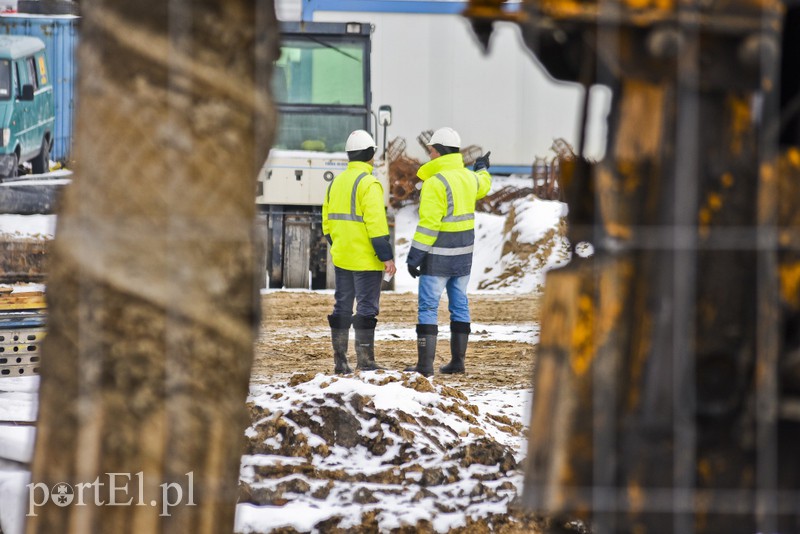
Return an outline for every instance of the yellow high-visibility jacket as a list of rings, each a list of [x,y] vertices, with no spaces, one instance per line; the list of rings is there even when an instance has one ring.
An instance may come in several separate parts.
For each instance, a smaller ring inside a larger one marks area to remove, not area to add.
[[[357,161],[350,161],[346,170],[339,174],[329,185],[322,209],[323,233],[331,244],[331,254],[334,266],[344,269],[355,271],[383,271],[385,267],[383,262],[393,258],[392,249],[389,240],[389,233],[382,185],[371,173],[373,168],[369,163]]]
[[[492,178],[487,170],[474,172],[464,167],[463,158],[460,152],[441,156],[420,167],[417,174],[423,182],[420,194],[419,221],[408,257],[408,264],[419,268],[422,274],[437,276],[463,276],[470,274],[474,241],[474,214],[476,201],[485,196],[491,188]]]

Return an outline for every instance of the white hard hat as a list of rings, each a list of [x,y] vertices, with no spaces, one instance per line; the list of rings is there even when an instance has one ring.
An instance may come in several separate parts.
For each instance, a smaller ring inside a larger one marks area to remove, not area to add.
[[[435,144],[439,144],[444,146],[457,148],[461,148],[461,140],[459,135],[456,131],[449,127],[444,127],[435,131],[427,145],[430,146]]]
[[[345,151],[347,152],[364,150],[370,148],[377,150],[377,146],[372,136],[366,130],[356,130],[351,133],[346,142]]]

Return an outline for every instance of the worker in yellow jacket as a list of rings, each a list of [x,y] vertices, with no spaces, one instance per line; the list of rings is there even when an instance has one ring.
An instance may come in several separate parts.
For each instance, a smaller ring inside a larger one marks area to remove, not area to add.
[[[334,353],[335,373],[342,374],[353,372],[346,361],[350,325],[354,326],[357,370],[373,370],[381,368],[375,363],[374,348],[374,335],[379,309],[380,290],[384,272],[390,278],[396,271],[390,239],[382,184],[372,175],[374,157],[377,147],[371,135],[363,130],[356,130],[348,137],[345,147],[349,160],[347,168],[330,183],[322,207],[323,232],[331,247],[331,255],[335,270],[335,301],[332,314],[328,316]],[[354,300],[357,304],[356,314],[352,316]]]
[[[462,140],[455,130],[446,127],[435,131],[427,145],[432,160],[419,168],[417,175],[423,181],[420,192],[419,221],[407,259],[409,273],[414,278],[419,277],[417,338],[418,358],[416,366],[408,367],[405,371],[415,371],[427,376],[432,376],[438,330],[437,316],[440,298],[445,288],[448,294],[450,318],[450,335],[451,361],[439,369],[442,374],[465,373],[465,356],[470,328],[470,317],[467,289],[472,264],[475,218],[474,214],[476,201],[485,196],[491,188],[492,178],[488,171],[490,152],[476,159],[473,170],[465,168],[460,149]]]

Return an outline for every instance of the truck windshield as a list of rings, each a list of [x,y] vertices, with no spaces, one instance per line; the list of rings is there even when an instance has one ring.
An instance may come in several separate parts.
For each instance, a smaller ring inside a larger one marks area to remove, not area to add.
[[[361,106],[365,104],[364,70],[364,46],[360,43],[339,42],[314,36],[308,36],[303,39],[285,39],[282,45],[280,59],[276,62],[273,77],[273,96],[278,103],[287,104],[341,105],[356,105]]]
[[[343,151],[346,138],[352,130],[368,128],[369,106],[369,91],[365,80],[369,73],[365,61],[369,61],[367,41],[355,37],[335,38],[317,35],[285,36],[281,47],[281,56],[274,66],[272,82],[272,95],[278,106],[280,116],[275,148],[327,152]]]
[[[12,93],[11,90],[11,64],[9,60],[0,60],[0,100],[6,100],[10,99]]]

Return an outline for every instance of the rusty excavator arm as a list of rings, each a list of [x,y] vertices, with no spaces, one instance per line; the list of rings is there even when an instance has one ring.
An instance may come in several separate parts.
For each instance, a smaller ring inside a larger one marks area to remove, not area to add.
[[[465,11],[480,41],[487,47],[495,20],[518,23],[525,43],[552,77],[590,87],[600,83],[613,91],[603,160],[578,159],[562,166],[560,181],[569,207],[568,230],[571,243],[592,242],[596,254],[548,274],[541,315],[543,327],[537,355],[524,501],[529,508],[551,516],[577,517],[590,522],[595,533],[707,533],[800,532],[800,318],[800,69],[796,54],[800,46],[800,7],[771,0],[721,0],[678,2],[671,0],[524,0],[520,10],[510,15],[501,1],[474,0]],[[587,97],[580,129],[584,137]]]

